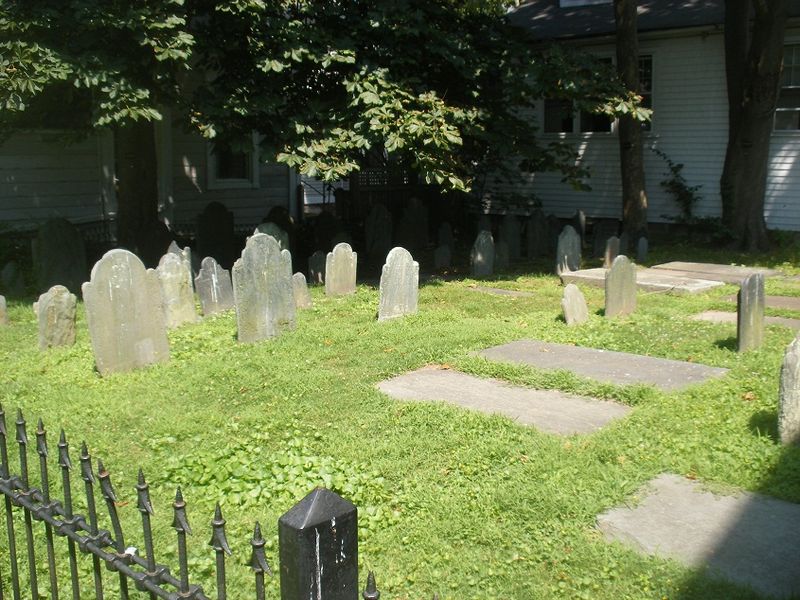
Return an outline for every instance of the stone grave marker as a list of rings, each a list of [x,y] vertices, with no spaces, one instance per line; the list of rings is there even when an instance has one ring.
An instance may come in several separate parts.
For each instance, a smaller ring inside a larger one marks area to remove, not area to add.
[[[380,281],[378,321],[382,321],[418,312],[419,265],[405,248],[395,247],[390,251],[382,270]]]
[[[452,249],[454,245],[454,240],[453,231],[451,226],[449,222],[444,222],[440,224],[438,231],[437,242],[439,246],[445,245],[450,247]]]
[[[560,274],[568,271],[576,271],[580,269],[581,259],[581,241],[579,235],[572,226],[568,225],[563,228],[561,233],[558,237],[558,241],[556,253],[556,274]]]
[[[778,430],[781,443],[788,445],[800,445],[800,336],[797,336],[788,346],[785,352],[780,374],[779,403]]]
[[[75,343],[76,331],[75,327],[77,298],[67,287],[60,285],[55,285],[46,292],[40,295],[38,301],[34,303],[34,308],[38,321],[38,342],[40,350],[45,350],[51,347],[64,346],[70,346]]]
[[[388,253],[392,246],[392,238],[393,226],[391,214],[383,204],[374,204],[368,215],[364,225],[365,231],[365,236],[366,252],[368,257],[375,261],[383,261]]]
[[[326,254],[321,251],[315,251],[309,258],[308,265],[309,273],[309,282],[313,285],[320,285],[325,283]]]
[[[439,245],[434,252],[434,266],[436,270],[451,268],[452,254],[451,247],[447,245]]]
[[[543,212],[537,208],[531,215],[527,222],[526,234],[527,250],[527,258],[532,259],[539,257],[546,256],[549,252],[549,234],[547,222]]]
[[[605,277],[605,317],[610,318],[634,313],[636,306],[636,267],[625,255],[619,255],[614,260]]]
[[[160,284],[165,325],[171,329],[187,323],[196,322],[198,319],[195,306],[191,272],[181,255],[167,252],[161,259],[156,270]]]
[[[503,239],[497,241],[495,245],[495,252],[494,271],[506,271],[510,266],[510,253],[508,245]]]
[[[278,241],[270,235],[256,233],[248,239],[241,256],[233,265],[232,276],[237,322],[237,333],[239,342],[247,343],[259,341],[276,336],[284,331],[294,329],[296,309],[292,283],[291,256],[289,250],[281,250]]]
[[[230,272],[222,268],[213,257],[208,256],[203,259],[199,273],[195,280],[195,287],[200,302],[203,315],[207,316],[234,308],[234,301],[232,284]]]
[[[234,228],[234,215],[222,203],[215,201],[207,205],[197,219],[197,239],[196,248],[198,256],[202,257],[211,256],[222,266],[227,269],[231,266],[236,257],[236,240]]]
[[[292,279],[293,290],[295,301],[295,305],[297,309],[304,309],[312,307],[312,301],[311,297],[304,274],[300,272],[293,274]]]
[[[146,270],[141,260],[131,252],[121,249],[115,249],[108,252],[94,265],[89,282],[83,284],[82,289],[89,332],[97,368],[101,375],[130,370],[169,359],[169,349],[164,320],[158,276],[154,270]]]
[[[326,295],[334,296],[351,294],[355,293],[356,287],[357,259],[357,253],[353,252],[351,246],[347,243],[339,243],[327,254],[325,268],[325,291]]]
[[[182,259],[183,264],[189,273],[192,279],[194,278],[192,251],[189,245],[181,249],[176,242],[172,240],[166,252],[174,254]]]
[[[587,320],[589,316],[587,303],[584,296],[580,290],[575,284],[570,283],[565,286],[561,304],[564,318],[567,325],[569,326],[581,324]]]
[[[599,219],[595,220],[592,230],[593,244],[593,257],[603,257],[607,239],[613,236],[618,236],[619,230],[619,221],[615,219],[604,219]]]
[[[641,264],[647,260],[649,249],[649,243],[646,237],[643,236],[638,238],[637,243],[637,262]]]
[[[4,296],[0,295],[0,326],[8,325],[7,305],[6,300]]]
[[[619,238],[612,236],[606,240],[606,245],[604,255],[603,267],[607,269],[610,268],[614,260],[619,254],[620,250],[619,245]]]
[[[473,277],[488,277],[492,276],[494,272],[495,254],[495,246],[493,238],[490,232],[485,230],[480,230],[473,245],[470,256],[471,271]]]
[[[259,233],[271,236],[277,241],[282,251],[283,250],[290,250],[289,243],[289,234],[278,225],[272,222],[266,222],[258,225],[253,234]]]
[[[764,276],[760,272],[748,276],[742,281],[738,296],[737,343],[738,352],[742,352],[758,348],[762,345],[764,334],[765,301],[764,282]]]
[[[55,285],[63,285],[74,293],[80,292],[80,286],[86,281],[88,271],[84,241],[80,233],[72,223],[62,218],[47,220],[38,230],[37,235],[33,243],[33,266],[37,284],[37,291],[43,292]]]
[[[512,261],[521,257],[521,226],[519,220],[516,215],[508,214],[502,220],[500,234],[500,241],[506,242],[508,249],[509,257]]]
[[[572,219],[572,225],[573,227],[580,237],[581,245],[585,239],[586,235],[586,216],[584,210],[578,209]]]

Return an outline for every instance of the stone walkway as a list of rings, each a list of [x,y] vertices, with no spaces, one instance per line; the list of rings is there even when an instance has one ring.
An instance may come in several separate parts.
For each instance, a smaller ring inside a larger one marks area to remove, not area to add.
[[[718,323],[728,323],[737,324],[737,313],[721,311],[712,311],[703,312],[690,317],[694,320],[697,320]],[[774,317],[766,316],[764,322],[768,325],[777,325],[787,327],[796,331],[800,330],[800,319],[796,319],[783,317]]]
[[[765,298],[765,306],[769,308],[785,309],[790,310],[800,311],[800,297],[766,295]],[[737,303],[737,295],[726,296],[725,300],[730,302]]]
[[[481,286],[471,286],[466,289],[472,291],[484,293],[493,295],[513,297],[533,297],[535,294],[528,292]]]
[[[378,389],[395,399],[410,400],[442,401],[491,414],[501,414],[521,423],[534,426],[543,431],[565,435],[580,433],[590,433],[627,414],[631,408],[613,402],[581,397],[552,390],[538,390],[515,386],[493,379],[483,379],[455,371],[431,367],[427,367],[378,383]]]
[[[667,292],[679,295],[701,293],[722,285],[721,282],[670,274],[669,272],[643,268],[637,268],[637,288],[642,291],[653,292]],[[604,288],[606,269],[602,268],[594,268],[562,273],[561,279],[564,284],[572,283]]]
[[[520,340],[484,350],[478,354],[491,360],[524,364],[543,369],[558,369],[567,370],[588,378],[620,385],[639,383],[653,385],[665,391],[678,390],[694,384],[725,375],[728,369],[680,361],[602,350],[528,340]]]
[[[642,553],[675,559],[691,567],[709,567],[710,574],[740,584],[749,585],[762,594],[783,598],[800,596],[800,505],[783,501],[757,494],[741,492],[731,496],[719,496],[703,490],[700,484],[672,474],[662,474],[647,485],[630,504],[635,504],[635,508],[619,507],[598,516],[598,527],[607,539],[619,541]]]
[[[763,273],[765,278],[780,275],[780,271],[772,269],[708,263],[701,263],[674,261],[653,266],[652,269],[664,271],[675,276],[691,277],[701,279],[727,283],[738,284],[746,277],[755,273]]]

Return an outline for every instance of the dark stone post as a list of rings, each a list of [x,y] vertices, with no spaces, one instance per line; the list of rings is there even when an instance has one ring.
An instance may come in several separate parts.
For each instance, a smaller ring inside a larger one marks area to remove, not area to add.
[[[328,489],[316,488],[279,519],[281,600],[306,600],[310,598],[322,598],[326,600],[356,600],[359,595],[357,549],[357,507]]]

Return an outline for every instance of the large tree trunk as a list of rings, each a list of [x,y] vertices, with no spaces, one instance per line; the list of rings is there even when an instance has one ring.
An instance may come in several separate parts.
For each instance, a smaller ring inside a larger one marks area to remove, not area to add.
[[[641,123],[630,115],[624,115],[619,118],[618,134],[619,140],[623,208],[623,231],[628,233],[628,239],[632,241],[647,234],[647,202],[642,143],[642,130]],[[638,92],[640,88],[637,25],[637,4],[635,0],[614,0],[616,27],[616,43],[617,69],[623,83],[627,88]]]
[[[720,185],[723,221],[728,227],[738,246],[749,251],[767,249],[768,242],[764,211],[770,140],[773,124],[773,118],[780,87],[785,24],[786,20],[785,0],[766,0],[762,2],[747,0],[727,0],[725,20],[725,50],[729,122],[728,144]]]

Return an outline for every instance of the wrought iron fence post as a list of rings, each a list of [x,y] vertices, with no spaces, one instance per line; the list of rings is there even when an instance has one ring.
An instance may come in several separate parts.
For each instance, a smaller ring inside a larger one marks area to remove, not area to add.
[[[16,552],[16,541],[13,517],[13,507],[11,499],[8,495],[4,495],[7,533],[10,565],[11,585],[14,600],[20,600],[20,588],[18,566]],[[8,482],[10,488],[12,487],[7,445],[7,435],[5,413],[1,404],[0,406],[0,459],[2,463],[0,466],[2,478]]]
[[[46,438],[46,433],[41,417],[38,421],[36,433],[37,447],[37,452],[39,456],[40,475],[42,486],[42,499],[43,505],[42,510],[52,515],[53,508],[51,504],[47,461],[48,453]],[[58,600],[58,585],[55,560],[55,554],[53,538],[53,531],[50,523],[45,523],[45,530],[51,600]]]
[[[91,465],[91,459],[85,442],[83,442],[81,448],[80,460],[82,477],[85,483],[85,488],[87,503],[87,510],[89,518],[90,534],[91,538],[96,540],[99,532],[98,527],[96,508],[93,489],[94,477]],[[100,559],[96,554],[92,554],[95,592],[97,600],[103,600],[104,596],[103,591],[102,573],[100,567]]]
[[[64,516],[61,527],[65,530],[75,531],[76,521],[74,518],[70,476],[70,471],[72,466],[68,451],[68,444],[64,430],[61,429],[58,445],[59,451],[59,465],[62,471],[62,485],[64,497]],[[75,543],[71,538],[68,538],[68,547],[72,594],[73,600],[80,600],[80,590],[78,577],[76,552]]]
[[[116,550],[116,559],[124,564],[127,563],[129,558],[126,552],[123,533],[116,508],[117,499],[110,478],[110,474],[103,464],[101,460],[98,460],[98,474],[102,495],[106,503],[107,508],[112,525]],[[124,573],[119,572],[120,594],[121,600],[128,600],[128,584],[127,579]],[[117,565],[112,562],[108,564],[109,568],[115,569]]]
[[[150,518],[154,513],[149,495],[149,487],[145,480],[141,467],[138,473],[136,489],[137,491],[137,507],[141,514],[147,564],[147,576],[153,578],[157,573],[157,567],[154,552],[154,548]],[[155,600],[156,596],[152,591],[148,594],[152,600]]]
[[[265,583],[264,574],[272,576],[272,572],[267,562],[264,549],[265,543],[261,530],[260,523],[257,521],[254,528],[254,533],[251,542],[252,550],[250,564],[255,574],[255,578],[256,596],[257,600],[264,600],[265,596]]]
[[[23,489],[18,493],[24,497],[30,494],[29,485],[27,453],[27,443],[26,424],[21,410],[18,410],[16,425],[17,441],[19,445],[20,475]],[[30,510],[23,506],[24,523],[26,536],[26,541],[29,569],[29,580],[32,598],[38,598],[38,585],[36,571],[36,564],[32,522],[32,516]]]

